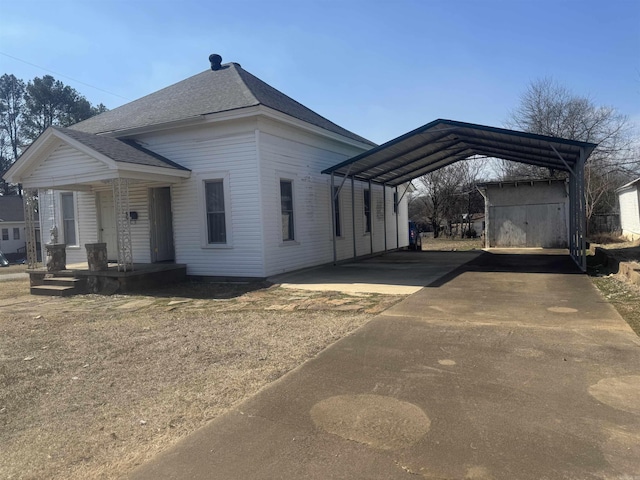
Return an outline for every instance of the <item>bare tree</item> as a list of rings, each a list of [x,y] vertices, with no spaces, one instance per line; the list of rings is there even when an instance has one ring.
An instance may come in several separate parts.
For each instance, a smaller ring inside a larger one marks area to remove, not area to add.
[[[464,214],[469,218],[477,206],[477,202],[470,201],[475,194],[475,186],[481,176],[484,166],[484,159],[474,159],[461,161],[419,177],[419,185],[410,202],[410,218],[419,223],[425,223],[430,225],[434,232],[434,238],[439,236],[443,222],[447,224],[450,234],[452,223],[461,224]]]
[[[1,178],[2,174],[8,169],[18,156],[21,151],[22,135],[22,126],[24,110],[24,101],[25,83],[13,75],[5,74],[0,77],[0,191],[5,195],[12,193],[13,188]]]
[[[93,107],[88,100],[74,89],[48,75],[41,78],[37,77],[27,83],[11,74],[5,74],[0,77],[0,193],[6,195],[19,192],[19,188],[9,185],[1,179],[1,175],[12,165],[29,143],[34,140],[50,125],[68,126],[107,110],[103,104]]]
[[[613,191],[632,176],[637,175],[640,164],[640,158],[634,156],[633,144],[635,135],[634,127],[627,117],[612,107],[596,105],[588,98],[575,95],[552,79],[545,78],[532,82],[520,99],[520,104],[510,115],[507,125],[512,128],[528,132],[599,144],[591,155],[585,169],[585,191],[587,208],[586,212],[588,219],[595,213],[606,209]],[[533,166],[504,161],[502,165],[502,178],[507,179],[536,178],[565,178],[566,173]]]

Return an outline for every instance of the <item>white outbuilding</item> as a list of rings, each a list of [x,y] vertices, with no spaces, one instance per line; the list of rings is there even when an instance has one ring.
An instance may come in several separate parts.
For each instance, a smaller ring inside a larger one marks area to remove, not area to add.
[[[485,199],[485,247],[522,247],[567,248],[569,240],[569,204],[568,185],[565,180],[523,180],[521,181],[489,182],[478,185],[479,190]]]
[[[616,191],[620,210],[620,220],[622,235],[629,240],[633,241],[640,238],[640,208],[639,193],[640,177],[622,186]]]

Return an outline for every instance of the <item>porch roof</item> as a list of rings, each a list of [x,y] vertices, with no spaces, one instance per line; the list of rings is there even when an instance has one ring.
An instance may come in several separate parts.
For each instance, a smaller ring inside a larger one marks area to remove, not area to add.
[[[80,186],[117,178],[126,178],[152,181],[175,182],[190,176],[190,170],[129,140],[124,140],[57,127],[49,127],[21,156],[3,177],[10,183],[21,183],[26,188],[61,188],[76,189]]]

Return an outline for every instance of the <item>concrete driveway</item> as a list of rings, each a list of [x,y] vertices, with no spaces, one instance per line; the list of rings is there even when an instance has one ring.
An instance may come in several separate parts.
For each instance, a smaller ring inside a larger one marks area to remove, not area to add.
[[[442,276],[251,398],[135,471],[131,478],[158,479],[412,479],[640,479],[640,340],[566,255],[529,252],[518,255],[498,252],[483,254]]]
[[[412,294],[446,274],[481,255],[482,251],[457,252],[453,255],[449,252],[423,252],[401,251],[387,254],[360,261],[312,268],[296,272],[283,274],[271,277],[267,280],[287,288],[327,291],[340,291],[350,293]]]

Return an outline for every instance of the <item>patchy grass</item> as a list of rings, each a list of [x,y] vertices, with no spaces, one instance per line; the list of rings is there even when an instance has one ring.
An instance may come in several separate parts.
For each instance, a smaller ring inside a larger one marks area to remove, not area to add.
[[[22,273],[26,272],[27,266],[27,265],[22,264],[20,265],[11,265],[4,267],[0,267],[0,276],[5,274]]]
[[[221,414],[358,327],[403,297],[368,294],[353,296],[332,292],[313,292],[243,284],[187,284],[143,295],[83,296],[64,298],[28,296],[28,280],[0,282],[0,443],[2,450],[0,478],[23,479],[60,479],[121,478],[138,465]]]
[[[6,280],[2,280],[0,276],[0,311],[6,314],[6,309],[3,305],[2,299],[17,299],[20,297],[27,298],[31,298],[29,293],[30,283],[28,278]]]
[[[619,279],[614,275],[592,277],[593,284],[602,292],[605,297],[616,309],[636,333],[640,336],[640,289],[625,282]]]
[[[481,238],[477,238],[467,239],[443,237],[434,238],[428,237],[422,237],[422,251],[463,251],[478,250],[483,248],[484,244]]]
[[[604,232],[599,232],[601,233],[590,234],[588,239],[590,243],[597,244],[603,246],[615,244],[628,243],[621,235],[612,233]]]

